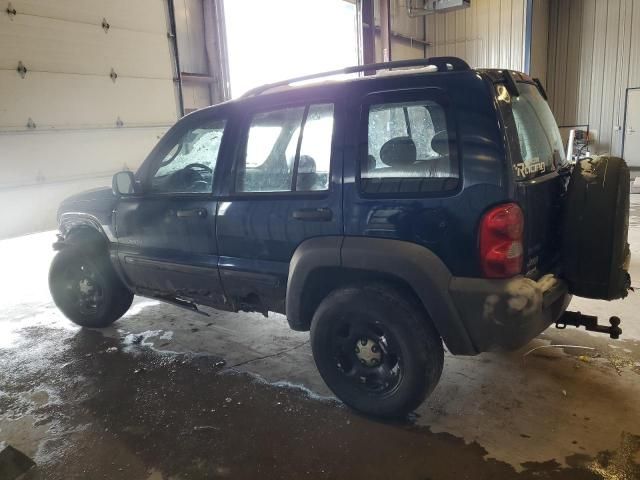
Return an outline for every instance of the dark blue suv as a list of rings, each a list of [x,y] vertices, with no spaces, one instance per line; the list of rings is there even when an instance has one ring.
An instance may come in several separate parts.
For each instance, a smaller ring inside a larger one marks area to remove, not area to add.
[[[628,286],[626,243],[624,181],[626,166],[619,159],[597,158],[574,168],[565,161],[561,137],[540,83],[517,71],[473,70],[459,58],[443,57],[355,67],[334,73],[380,72],[358,78],[291,85],[310,76],[260,87],[241,98],[192,113],[179,120],[160,141],[136,173],[121,172],[115,175],[112,189],[95,190],[69,198],[60,206],[58,253],[51,267],[50,286],[55,303],[75,323],[92,328],[108,326],[127,311],[136,293],[197,311],[199,305],[229,310],[285,313],[292,330],[310,330],[313,355],[322,377],[339,398],[360,411],[383,416],[403,414],[417,407],[436,385],[443,369],[443,342],[452,354],[471,355],[490,350],[519,348],[563,316],[573,293],[608,299],[622,297]],[[592,252],[572,246],[571,234],[589,225],[567,220],[567,211],[603,196],[612,200],[600,209],[615,235],[597,247],[612,254],[599,262],[607,274],[577,271]],[[616,174],[606,187],[616,191],[597,194],[600,178]],[[573,184],[587,192],[571,194]]]

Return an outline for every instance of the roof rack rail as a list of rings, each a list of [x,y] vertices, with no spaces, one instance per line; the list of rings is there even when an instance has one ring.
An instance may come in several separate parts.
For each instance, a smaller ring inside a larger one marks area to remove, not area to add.
[[[362,65],[355,66],[319,73],[306,75],[272,83],[256,87],[242,95],[243,98],[259,95],[274,88],[288,85],[292,83],[343,74],[348,74],[369,71],[377,71],[385,69],[434,66],[438,68],[438,72],[457,71],[463,71],[470,70],[470,66],[463,60],[457,57],[444,56],[442,57],[433,57],[425,59],[419,59],[403,60]]]

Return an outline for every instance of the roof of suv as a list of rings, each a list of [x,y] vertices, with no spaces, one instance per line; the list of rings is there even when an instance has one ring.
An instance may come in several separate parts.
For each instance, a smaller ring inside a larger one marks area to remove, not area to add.
[[[267,93],[273,93],[302,88],[306,86],[317,86],[323,84],[334,84],[344,79],[328,79],[328,77],[358,73],[367,73],[376,74],[363,77],[350,78],[349,81],[361,81],[370,78],[379,78],[383,76],[405,76],[418,74],[444,72],[471,71],[470,66],[462,59],[455,57],[432,57],[425,59],[415,59],[371,64],[354,66],[336,70],[301,76],[256,87],[245,93],[241,98],[255,97]],[[313,82],[321,79],[325,80]]]

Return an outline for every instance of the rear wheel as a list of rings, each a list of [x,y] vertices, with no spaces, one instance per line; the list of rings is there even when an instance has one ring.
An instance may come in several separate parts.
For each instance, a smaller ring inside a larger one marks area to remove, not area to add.
[[[86,327],[100,328],[108,326],[122,316],[129,308],[133,299],[133,295],[124,285],[118,277],[110,263],[106,252],[99,252],[70,245],[56,254],[51,266],[49,276],[49,286],[54,302],[65,315],[76,324]]]
[[[313,318],[311,328],[311,343],[315,362],[322,377],[331,390],[346,404],[355,409],[368,414],[387,417],[404,415],[415,409],[437,385],[442,371],[444,355],[441,339],[429,321],[422,309],[400,291],[388,285],[366,285],[359,287],[350,287],[334,291],[321,302]]]

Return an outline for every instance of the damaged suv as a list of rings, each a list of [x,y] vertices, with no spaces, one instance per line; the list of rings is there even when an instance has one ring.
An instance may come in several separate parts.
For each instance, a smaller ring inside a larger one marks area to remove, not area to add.
[[[197,311],[199,305],[229,310],[285,313],[292,330],[310,331],[314,359],[325,382],[340,399],[357,410],[380,416],[402,415],[417,407],[438,383],[443,368],[444,346],[454,355],[473,355],[490,350],[519,348],[554,323],[580,325],[619,336],[618,321],[600,327],[594,317],[565,313],[573,294],[606,300],[624,297],[629,287],[627,231],[629,203],[629,170],[621,159],[606,157],[584,160],[573,166],[566,162],[561,137],[540,83],[521,73],[503,70],[473,70],[459,58],[443,57],[363,66],[259,87],[241,98],[192,113],[179,120],[159,142],[137,172],[116,173],[112,187],[67,198],[59,209],[59,251],[50,269],[50,289],[57,305],[73,322],[86,327],[106,327],[127,312],[135,293]],[[303,80],[364,71],[381,72],[359,78],[292,85]]]

